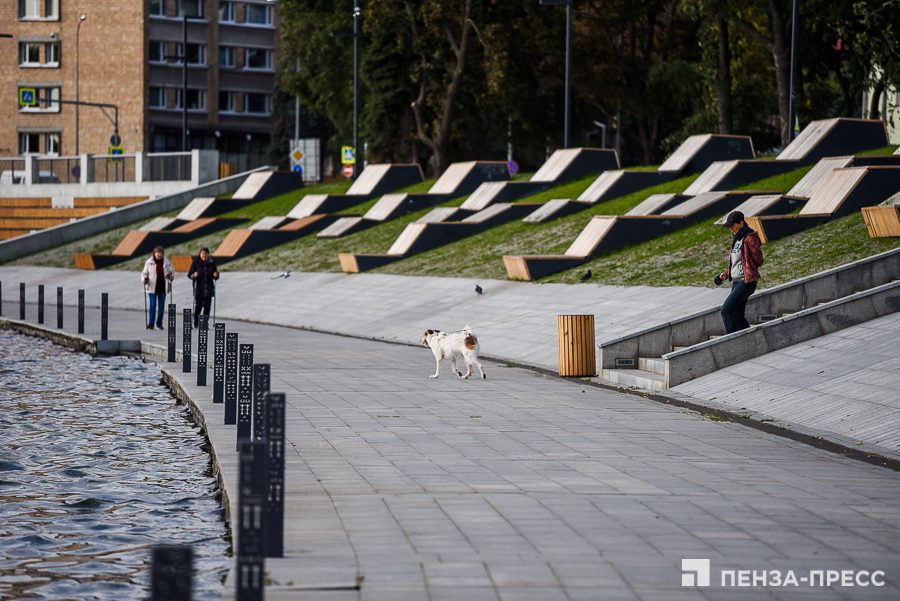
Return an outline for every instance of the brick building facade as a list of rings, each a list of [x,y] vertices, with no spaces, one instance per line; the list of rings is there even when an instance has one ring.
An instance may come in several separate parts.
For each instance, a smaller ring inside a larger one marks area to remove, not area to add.
[[[114,104],[119,106],[119,132],[125,152],[182,150],[182,63],[173,56],[187,56],[188,86],[187,94],[189,147],[239,153],[260,152],[268,142],[271,130],[272,91],[277,63],[275,3],[259,0],[235,2],[214,0],[125,0],[111,4],[101,0],[6,0],[0,3],[0,32],[13,38],[0,38],[0,157],[30,153],[76,155],[76,106],[43,102],[34,107],[20,105],[20,91],[35,90],[37,98],[76,100],[76,63],[80,101]],[[103,154],[108,151],[113,125],[98,107],[80,106],[77,147],[80,153]],[[188,48],[182,48],[183,35],[181,13],[201,19],[187,22]]]

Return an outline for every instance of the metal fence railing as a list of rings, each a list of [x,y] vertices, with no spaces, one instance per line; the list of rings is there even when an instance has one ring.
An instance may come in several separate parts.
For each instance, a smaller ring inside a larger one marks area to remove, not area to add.
[[[21,158],[0,158],[0,185],[25,184],[25,160]]]
[[[191,180],[192,165],[191,160],[191,153],[155,153],[151,155],[145,155],[146,159],[144,172],[143,176],[145,181],[187,181]]]
[[[68,157],[43,157],[37,159],[38,173],[37,183],[80,183],[80,158],[76,156],[70,156]]]
[[[89,159],[92,163],[92,176],[89,181],[101,183],[122,182],[135,182],[135,155],[132,154],[128,155],[122,155],[92,155]]]

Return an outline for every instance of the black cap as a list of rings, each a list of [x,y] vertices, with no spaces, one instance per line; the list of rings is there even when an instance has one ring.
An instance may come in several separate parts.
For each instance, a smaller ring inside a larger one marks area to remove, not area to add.
[[[744,221],[744,214],[739,211],[733,211],[727,216],[725,223],[726,226],[730,226]]]

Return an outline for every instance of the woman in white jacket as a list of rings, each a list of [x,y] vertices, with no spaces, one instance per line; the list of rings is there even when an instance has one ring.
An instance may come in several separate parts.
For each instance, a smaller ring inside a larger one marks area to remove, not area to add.
[[[164,255],[164,250],[162,246],[157,246],[154,250],[152,255],[146,262],[141,275],[145,290],[149,295],[149,311],[147,329],[152,330],[156,321],[156,329],[163,330],[163,319],[166,295],[171,293],[172,287],[171,283],[174,278],[174,269],[172,264]]]

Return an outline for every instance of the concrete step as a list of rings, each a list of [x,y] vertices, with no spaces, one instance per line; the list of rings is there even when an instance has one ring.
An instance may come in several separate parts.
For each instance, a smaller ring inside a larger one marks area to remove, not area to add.
[[[659,374],[665,374],[665,361],[661,358],[645,358],[641,357],[638,361],[638,368],[639,370],[651,372]]]
[[[603,369],[601,373],[601,378],[613,383],[625,386],[632,386],[657,391],[662,391],[666,390],[664,376],[660,374],[642,370],[628,369]]]

